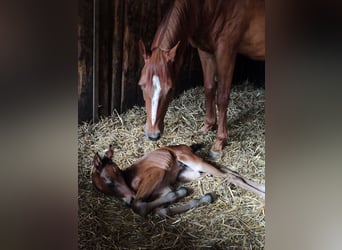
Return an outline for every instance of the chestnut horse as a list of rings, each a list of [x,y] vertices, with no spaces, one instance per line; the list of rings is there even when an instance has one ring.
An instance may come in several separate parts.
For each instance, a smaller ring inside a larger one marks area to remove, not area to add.
[[[147,117],[145,128],[145,134],[151,140],[158,140],[163,132],[164,118],[173,94],[175,77],[181,67],[184,50],[187,43],[198,49],[203,72],[205,93],[206,107],[205,123],[201,130],[205,132],[216,128],[216,115],[215,96],[218,109],[218,129],[215,143],[211,149],[210,156],[215,157],[221,155],[223,147],[228,139],[227,122],[227,110],[229,99],[232,77],[235,64],[236,54],[240,53],[256,60],[264,60],[265,50],[265,0],[176,0],[173,5],[163,19],[158,28],[151,46],[151,51],[146,50],[144,43],[140,39],[139,44],[140,50],[145,62],[139,82],[142,89],[145,102]]]
[[[163,147],[144,156],[127,168],[122,170],[112,161],[113,151],[111,145],[102,158],[96,153],[93,160],[93,167],[91,172],[92,182],[95,187],[100,191],[108,195],[111,195],[120,199],[128,205],[132,207],[133,211],[142,216],[144,216],[153,211],[157,214],[163,216],[170,216],[187,211],[204,203],[213,202],[215,198],[215,194],[206,194],[200,199],[193,199],[181,206],[172,208],[162,207],[164,205],[172,203],[185,196],[189,193],[187,189],[183,187],[177,190],[174,190],[175,181],[188,182],[198,178],[204,173],[228,178],[232,183],[245,189],[253,192],[263,197],[265,196],[265,186],[262,184],[258,184],[242,177],[238,174],[227,169],[218,169],[206,162],[192,151],[198,149],[198,145],[194,145],[190,147],[182,145]]]

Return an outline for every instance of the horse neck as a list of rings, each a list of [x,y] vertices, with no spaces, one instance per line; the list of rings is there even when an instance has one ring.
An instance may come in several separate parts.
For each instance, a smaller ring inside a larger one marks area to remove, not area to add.
[[[195,11],[191,5],[190,1],[176,0],[173,5],[164,17],[161,22],[158,28],[151,47],[152,51],[155,48],[159,48],[164,51],[167,51],[174,47],[179,41],[180,43],[178,47],[175,60],[176,65],[182,64],[183,53],[184,53],[187,43],[188,37],[192,30],[192,28],[195,24],[196,20],[195,19],[196,15]],[[191,16],[188,15],[191,9]]]

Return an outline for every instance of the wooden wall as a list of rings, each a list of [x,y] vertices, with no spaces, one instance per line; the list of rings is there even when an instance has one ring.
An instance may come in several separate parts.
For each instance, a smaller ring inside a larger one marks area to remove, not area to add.
[[[78,52],[78,104],[79,121],[96,121],[98,117],[110,115],[114,110],[121,113],[135,105],[143,105],[142,92],[137,84],[143,64],[143,60],[139,52],[138,42],[141,38],[147,47],[150,47],[154,34],[161,19],[174,0],[79,0]],[[189,46],[186,52],[183,66],[176,80],[176,95],[189,88],[202,84],[202,73],[197,51]],[[264,75],[264,64],[257,66],[241,56],[236,67],[234,78],[238,82],[245,78],[246,72],[251,72],[255,75]],[[94,58],[96,63],[92,64]]]

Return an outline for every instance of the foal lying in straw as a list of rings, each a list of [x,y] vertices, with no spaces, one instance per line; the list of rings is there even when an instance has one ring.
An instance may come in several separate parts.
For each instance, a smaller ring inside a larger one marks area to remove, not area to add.
[[[108,195],[114,196],[122,200],[134,210],[138,215],[144,216],[152,212],[161,216],[170,216],[181,213],[205,203],[213,202],[215,198],[215,194],[206,194],[200,199],[193,199],[181,206],[169,209],[166,205],[176,202],[179,199],[187,196],[189,192],[186,188],[182,187],[176,190],[173,187],[176,181],[185,182],[189,182],[198,178],[204,173],[229,178],[230,182],[240,187],[265,197],[265,189],[264,185],[256,183],[242,177],[238,174],[227,169],[223,169],[219,170],[205,161],[193,152],[201,146],[196,144],[189,147],[184,145],[170,146],[163,147],[152,152],[141,158],[125,170],[122,170],[112,161],[113,151],[111,144],[103,157],[96,153],[93,160],[94,165],[91,172],[92,180],[93,185],[100,191]]]

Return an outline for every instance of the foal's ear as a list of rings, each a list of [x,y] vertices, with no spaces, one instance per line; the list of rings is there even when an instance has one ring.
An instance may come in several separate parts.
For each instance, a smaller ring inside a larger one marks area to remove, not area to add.
[[[110,159],[112,159],[113,153],[113,149],[112,145],[109,145],[109,149],[105,152],[105,156]]]
[[[101,158],[97,152],[94,156],[93,160],[93,164],[96,169],[100,170],[100,169],[102,166],[102,162]]]
[[[172,61],[172,62],[174,61],[177,49],[180,43],[180,41],[178,41],[176,45],[168,51],[166,52],[166,56],[168,61]]]
[[[147,55],[145,46],[143,41],[140,39],[139,42],[139,44],[140,53],[143,57],[145,62],[147,59]]]

